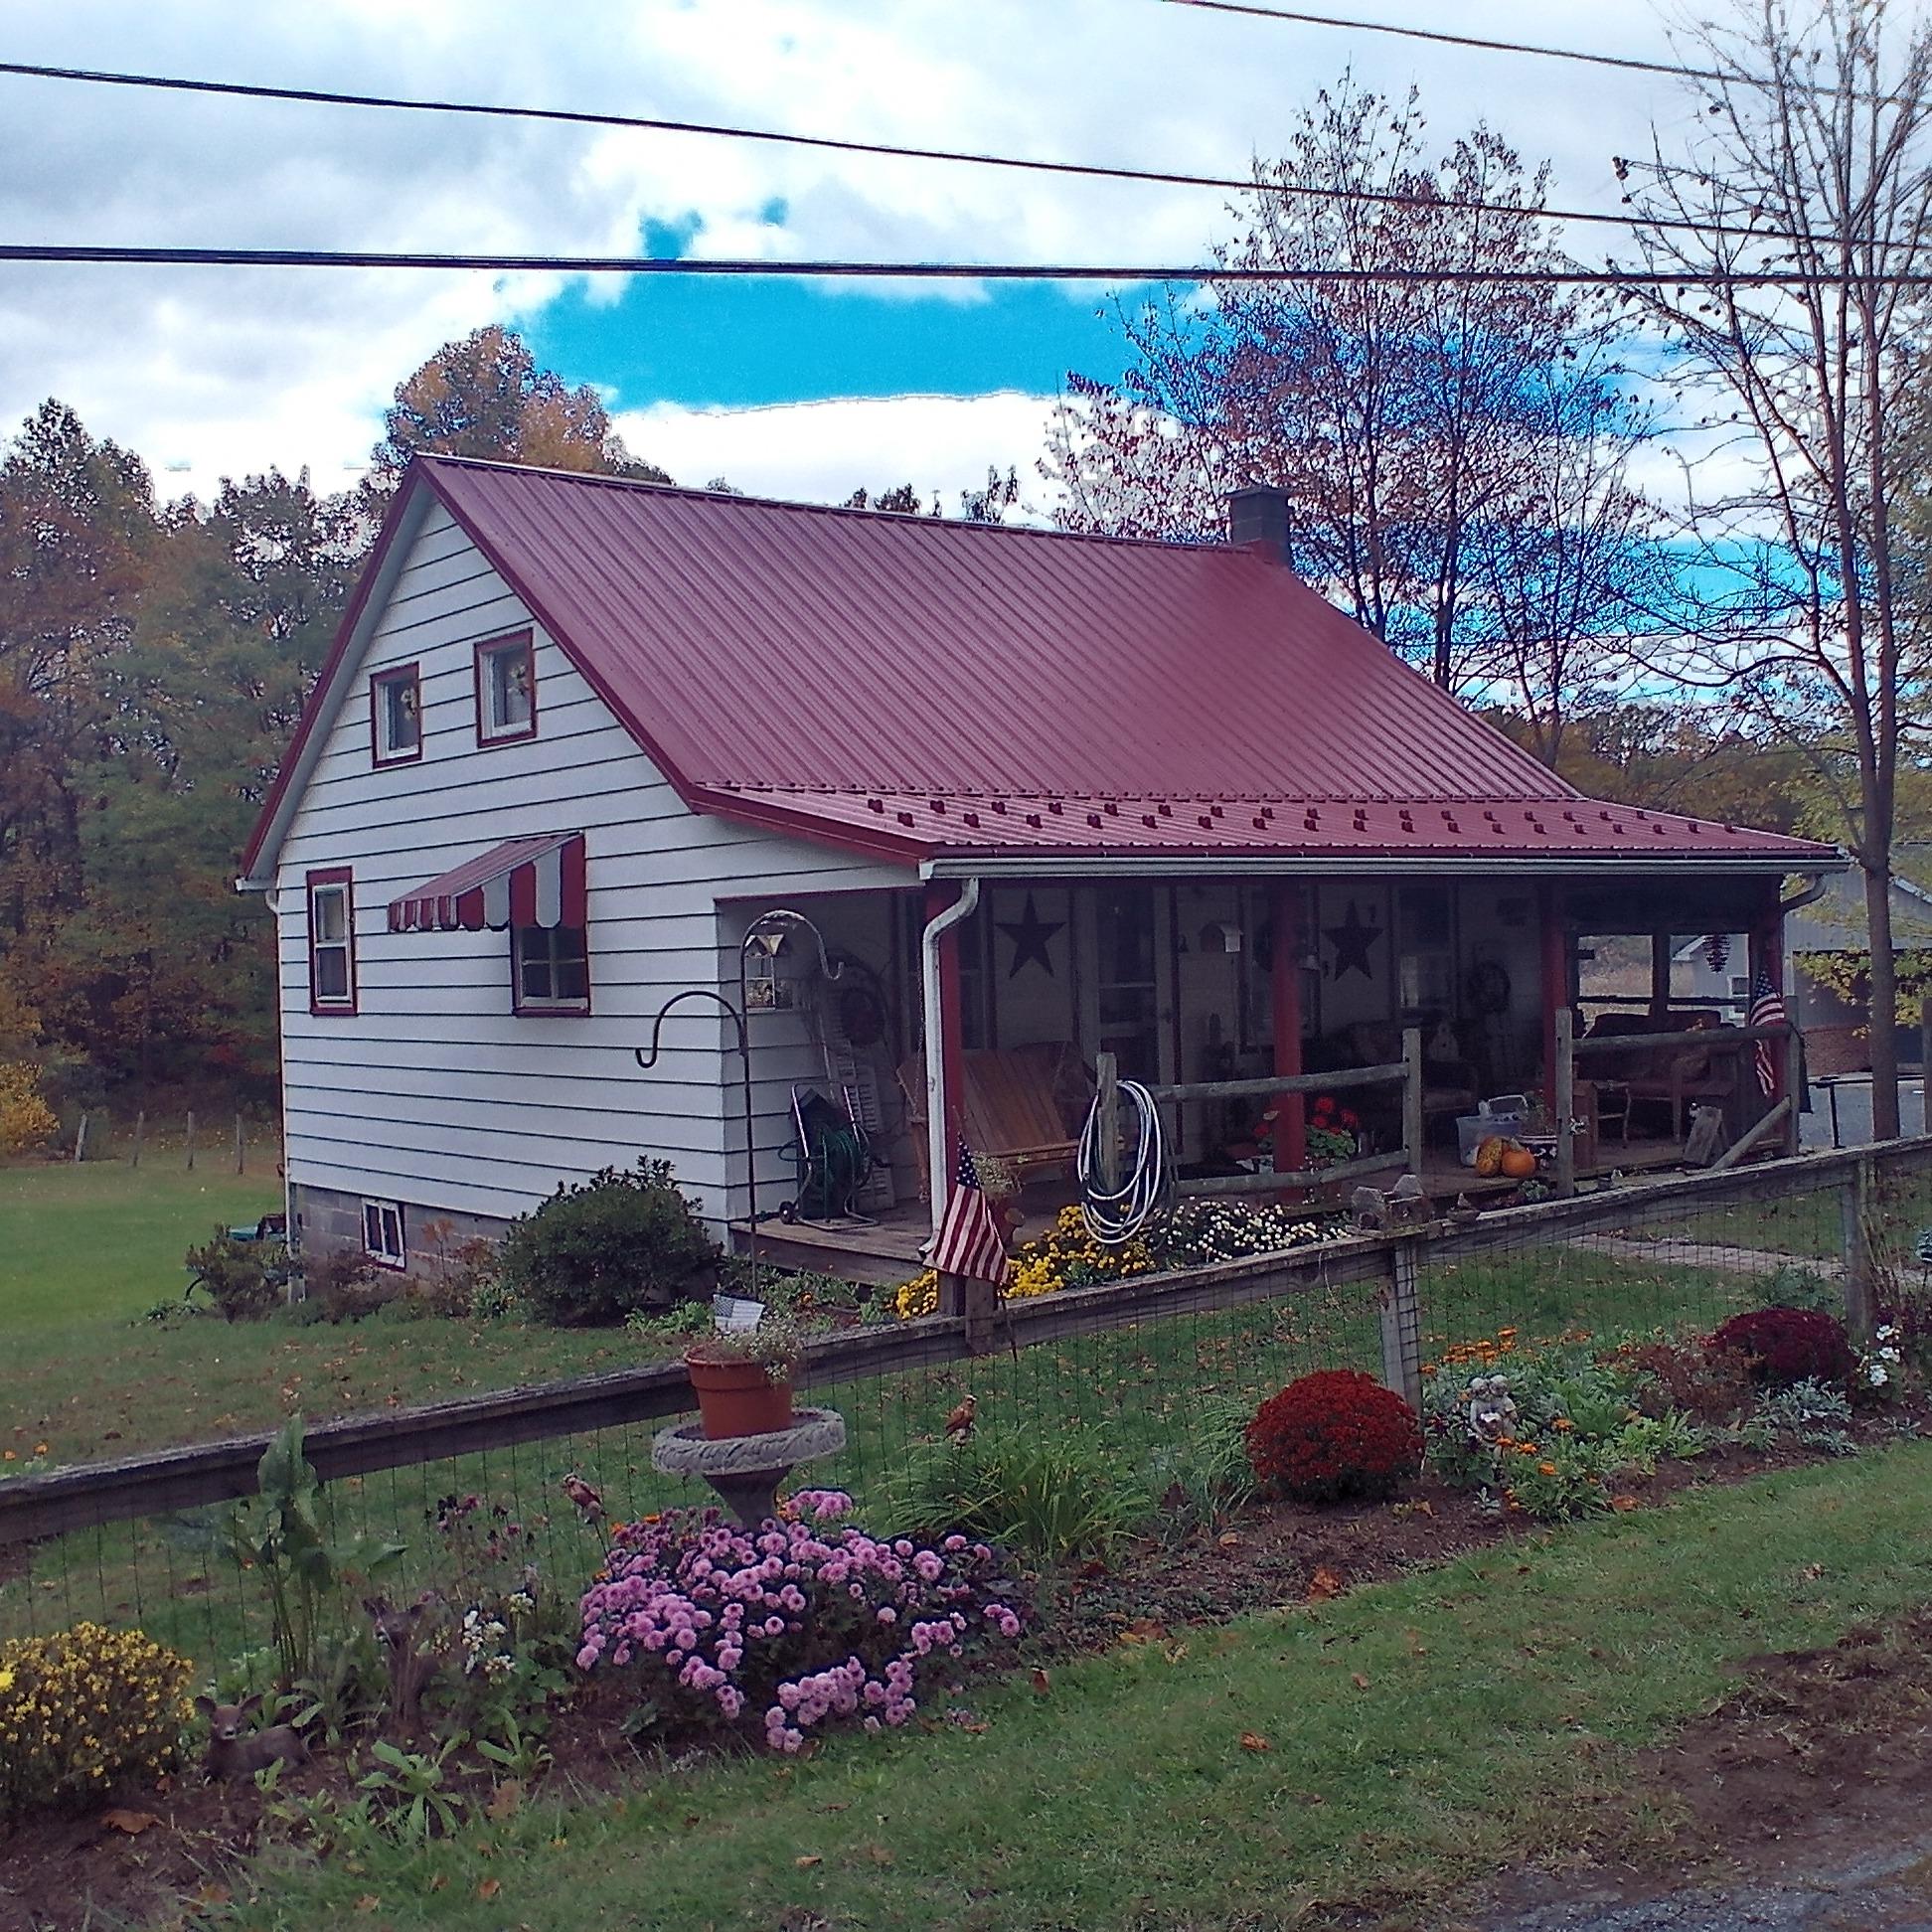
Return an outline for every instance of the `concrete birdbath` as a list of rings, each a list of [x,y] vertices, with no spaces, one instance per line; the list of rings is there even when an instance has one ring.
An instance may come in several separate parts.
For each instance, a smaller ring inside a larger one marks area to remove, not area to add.
[[[713,1439],[704,1436],[702,1423],[693,1420],[661,1430],[653,1439],[653,1466],[667,1474],[702,1477],[713,1488],[740,1527],[748,1530],[775,1514],[777,1490],[796,1465],[828,1457],[843,1447],[848,1437],[843,1416],[830,1409],[796,1408],[790,1428],[767,1433]]]

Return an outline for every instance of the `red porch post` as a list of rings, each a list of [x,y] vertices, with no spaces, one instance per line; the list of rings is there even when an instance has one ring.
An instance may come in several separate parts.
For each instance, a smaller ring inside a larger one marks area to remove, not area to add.
[[[936,1034],[939,1050],[935,1061],[928,1039],[928,1180],[933,1227],[939,1226],[951,1189],[952,1174],[963,1129],[962,1014],[959,973],[958,930],[956,924],[940,933],[934,942],[937,958],[937,1005],[925,1014],[925,1026]],[[923,910],[927,924],[956,903],[964,889],[959,882],[934,880],[926,884]],[[936,1062],[943,1094],[935,1117],[930,1074]]]
[[[1557,886],[1545,882],[1538,889],[1538,913],[1540,925],[1540,988],[1543,1079],[1545,1092],[1553,1109],[1556,1097],[1557,1013],[1570,1004],[1571,959],[1563,896]]]
[[[1277,881],[1272,897],[1272,952],[1270,975],[1274,1072],[1285,1075],[1298,1075],[1303,1071],[1301,996],[1302,916],[1303,889],[1297,882]],[[1300,1172],[1306,1164],[1306,1102],[1300,1093],[1276,1097],[1277,1118],[1274,1140],[1275,1167],[1280,1172]]]

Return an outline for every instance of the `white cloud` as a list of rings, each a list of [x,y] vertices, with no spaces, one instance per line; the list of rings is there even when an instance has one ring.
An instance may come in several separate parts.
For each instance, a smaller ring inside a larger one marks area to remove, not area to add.
[[[754,408],[692,408],[666,403],[620,413],[615,419],[629,447],[665,468],[680,483],[697,486],[721,476],[746,494],[842,503],[860,486],[874,493],[909,482],[927,503],[937,489],[948,514],[957,514],[959,491],[985,484],[988,465],[1020,475],[1023,505],[1037,516],[1047,497],[1035,468],[1055,399],[1006,392],[968,398],[922,396],[841,399]]]
[[[1294,109],[1351,62],[1363,82],[1398,92],[1419,78],[1435,131],[1445,140],[1487,112],[1531,159],[1552,156],[1558,197],[1614,209],[1611,152],[1641,149],[1652,113],[1671,129],[1688,116],[1668,81],[1117,0],[699,0],[655,8],[608,0],[539,11],[521,0],[363,0],[299,11],[238,0],[159,8],[129,0],[16,0],[7,13],[10,58],[327,87],[655,113],[913,144],[1241,174],[1251,153],[1277,150]],[[0,175],[0,234],[13,240],[626,252],[646,220],[703,219],[697,247],[714,254],[1195,260],[1221,225],[1224,196],[625,131],[156,94],[0,78],[8,166]],[[0,279],[0,430],[52,394],[161,466],[167,483],[276,463],[338,481],[365,457],[393,386],[441,342],[484,321],[527,313],[554,282],[379,271],[9,267]],[[957,487],[979,460],[964,444],[985,433],[992,461],[1027,456],[1002,440],[1018,403],[994,397],[978,415],[907,399],[883,406],[829,405],[810,417],[861,457],[899,460],[866,475]],[[1655,17],[1582,0],[1471,0],[1454,14],[1462,32],[1668,52]],[[668,459],[673,471],[808,474],[800,414],[711,423],[727,447],[717,463]],[[960,424],[958,449],[929,455],[886,424]],[[1392,0],[1378,12],[1424,24],[1442,17],[1422,0]],[[788,204],[783,229],[759,217],[773,198]]]

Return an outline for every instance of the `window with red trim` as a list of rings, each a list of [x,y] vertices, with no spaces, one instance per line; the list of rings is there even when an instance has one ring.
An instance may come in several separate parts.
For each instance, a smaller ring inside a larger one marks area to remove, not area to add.
[[[413,761],[422,755],[422,740],[418,666],[413,663],[374,674],[371,679],[372,758],[378,766]]]
[[[306,881],[310,1011],[315,1014],[353,1014],[358,1010],[353,921],[353,882],[349,868],[309,873]]]
[[[533,635],[528,630],[477,645],[475,656],[475,672],[478,743],[488,744],[532,737],[537,731],[537,693]]]

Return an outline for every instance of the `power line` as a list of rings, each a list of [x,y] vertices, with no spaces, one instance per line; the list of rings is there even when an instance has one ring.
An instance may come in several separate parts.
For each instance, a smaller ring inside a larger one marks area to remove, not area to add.
[[[918,147],[727,124],[582,110],[293,87],[157,75],[0,62],[0,75],[100,85],[328,106],[460,115],[691,135],[814,149],[877,158],[920,160],[1092,180],[1335,200],[1445,212],[1491,214],[1519,219],[1719,235],[1764,242],[1794,242],[1803,238],[1772,230],[1734,228],[1615,212],[1499,204],[1471,198],[1427,197],[1391,191],[1283,183],[1236,176],[1021,157],[981,151]],[[1322,20],[1321,24],[1343,26],[1353,23]],[[1321,18],[1279,14],[1281,19]]]
[[[1447,31],[1320,14],[1256,4],[1254,0],[1166,0],[1166,4],[1192,7],[1205,11],[1405,39],[1482,52],[1512,54],[1710,83],[1814,94],[1830,98],[1842,91],[1834,83],[1795,78],[1773,79],[1736,72],[1598,52],[1457,34]],[[1905,105],[1908,97],[1874,90],[1853,89],[1853,97],[1866,104]]]
[[[1719,82],[1745,81],[1748,78],[1713,70],[1640,58],[1464,35],[1445,31],[1305,12],[1254,4],[1254,0],[1167,0],[1168,4],[1188,6],[1207,11],[1400,38],[1485,52],[1516,54],[1682,79]]]
[[[867,260],[610,256],[26,243],[0,243],[0,262],[266,267],[358,268],[800,279],[852,279],[1271,283],[1675,287],[1729,285],[1804,288],[1832,278],[1793,269],[1738,270],[1709,273],[1574,268],[1544,272],[1532,269],[1359,267],[1294,269],[1202,263],[1174,265],[1077,263],[896,262]],[[1892,271],[1858,278],[1869,286],[1932,287],[1932,271]]]

